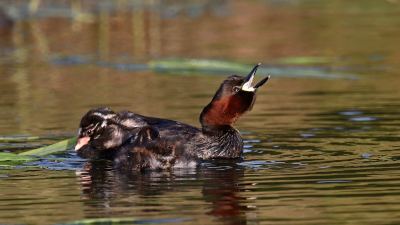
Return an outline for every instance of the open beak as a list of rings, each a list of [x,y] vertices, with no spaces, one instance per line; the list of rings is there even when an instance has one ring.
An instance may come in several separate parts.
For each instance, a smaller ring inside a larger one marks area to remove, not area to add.
[[[258,68],[261,64],[262,63],[258,63],[246,77],[243,86],[242,84],[242,89],[243,91],[254,92],[257,88],[261,86],[268,80],[270,76],[267,77],[263,79],[258,83],[254,86],[251,86],[253,79]]]
[[[77,143],[75,147],[75,151],[77,151],[82,147],[87,144],[88,144],[88,143],[90,139],[90,137],[81,137],[83,138],[79,138]]]

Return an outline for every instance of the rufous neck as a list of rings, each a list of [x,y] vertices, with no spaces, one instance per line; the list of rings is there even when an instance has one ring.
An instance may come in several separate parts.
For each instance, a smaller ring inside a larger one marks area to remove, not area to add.
[[[233,124],[238,120],[238,118],[250,110],[253,103],[253,99],[254,95],[251,93],[245,93],[243,94],[231,95],[221,98],[215,99],[204,108],[200,116],[200,123],[201,121],[203,131],[213,132],[212,131],[218,132],[222,130],[231,129]]]

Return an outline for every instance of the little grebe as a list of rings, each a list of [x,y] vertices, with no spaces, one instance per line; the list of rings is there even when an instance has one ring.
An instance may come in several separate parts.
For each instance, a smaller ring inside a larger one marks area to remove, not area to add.
[[[252,109],[257,95],[257,89],[265,83],[269,77],[263,79],[255,85],[251,86],[255,74],[260,64],[257,64],[245,78],[235,75],[230,76],[222,83],[211,101],[203,110],[200,116],[201,129],[174,121],[170,120],[143,116],[129,111],[114,112],[108,108],[100,108],[91,110],[82,118],[79,128],[79,140],[75,148],[80,157],[96,159],[103,158],[114,160],[115,167],[121,169],[143,169],[147,168],[154,169],[185,168],[197,167],[201,160],[217,158],[236,158],[242,156],[243,150],[243,142],[242,137],[238,130],[232,127],[238,118]]]

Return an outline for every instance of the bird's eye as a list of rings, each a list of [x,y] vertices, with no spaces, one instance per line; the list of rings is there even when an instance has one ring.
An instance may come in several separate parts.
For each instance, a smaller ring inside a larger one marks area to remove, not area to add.
[[[236,86],[235,85],[232,89],[233,92],[238,92],[242,89],[240,87]]]
[[[91,130],[87,130],[86,133],[87,136],[90,136],[91,135],[93,131]]]

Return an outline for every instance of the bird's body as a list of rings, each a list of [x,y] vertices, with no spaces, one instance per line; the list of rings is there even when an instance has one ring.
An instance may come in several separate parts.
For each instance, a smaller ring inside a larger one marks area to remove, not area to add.
[[[79,130],[80,139],[76,147],[79,156],[86,158],[105,158],[114,160],[116,168],[134,170],[138,170],[147,168],[154,169],[185,168],[194,168],[203,160],[217,158],[237,158],[241,156],[243,151],[243,142],[240,132],[231,126],[241,116],[251,110],[256,98],[257,88],[265,83],[268,78],[264,79],[252,88],[251,83],[259,64],[245,77],[231,76],[223,82],[212,100],[203,110],[200,116],[201,129],[185,124],[170,120],[144,116],[128,111],[123,111],[116,113],[107,108],[100,108],[89,111],[82,119]]]

